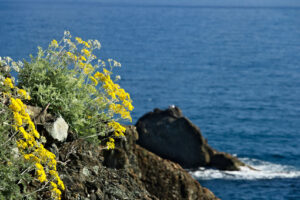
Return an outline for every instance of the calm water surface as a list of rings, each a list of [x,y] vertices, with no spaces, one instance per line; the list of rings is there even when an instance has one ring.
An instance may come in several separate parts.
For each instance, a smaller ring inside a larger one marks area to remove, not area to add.
[[[99,39],[103,47],[97,54],[103,58],[114,58],[121,62],[124,67],[117,72],[123,77],[120,83],[133,97],[135,109],[133,113],[134,122],[142,115],[156,107],[165,108],[172,104],[178,105],[186,116],[199,126],[210,144],[217,149],[235,154],[246,162],[262,170],[256,173],[245,170],[242,172],[234,173],[200,169],[192,173],[201,184],[209,188],[220,198],[229,200],[252,199],[288,199],[295,200],[300,199],[300,62],[300,7],[278,6],[242,6],[192,5],[181,3],[174,4],[168,3],[161,4],[149,2],[146,6],[139,3],[102,3],[98,2],[72,3],[61,2],[49,3],[26,1],[0,1],[0,56],[12,56],[15,59],[27,58],[30,53],[35,54],[37,45],[46,47],[53,38],[60,39],[64,30],[70,30],[74,36],[80,36],[86,39]]]

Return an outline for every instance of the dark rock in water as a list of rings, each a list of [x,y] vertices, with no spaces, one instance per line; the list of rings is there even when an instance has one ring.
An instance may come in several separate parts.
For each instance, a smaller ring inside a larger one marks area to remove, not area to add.
[[[209,146],[206,140],[202,135],[200,129],[191,122],[190,120],[183,116],[181,110],[177,107],[171,107],[165,110],[156,109],[152,112],[149,112],[139,119],[136,125],[139,136],[138,144],[152,152],[164,158],[178,163],[185,168],[193,168],[201,166],[208,166],[217,168],[223,170],[239,170],[239,166],[243,166],[244,164],[236,158],[228,154],[218,152]]]
[[[156,154],[162,157],[176,162],[180,164],[181,166],[189,168],[201,166],[206,165],[210,160],[208,149],[206,146],[206,142],[204,138],[201,134],[199,129],[190,122],[187,118],[183,117],[181,112],[176,106],[175,108],[171,108],[164,111],[157,109],[152,112],[148,113],[141,118],[139,120],[136,125],[139,135],[138,144]]]
[[[216,167],[221,170],[225,170],[234,171],[238,169],[239,169],[240,166],[245,166],[245,164],[241,162],[238,158],[234,157],[231,155],[230,154],[221,152],[222,153],[217,152],[219,153],[215,153],[211,158],[211,162],[209,164],[210,166],[215,167]]]
[[[201,186],[198,181],[194,180],[180,165],[164,159],[160,157],[137,145],[135,150],[138,160],[139,167],[142,175],[141,180],[145,185],[147,190],[152,194],[161,199],[188,200],[214,200],[219,199],[209,190]]]

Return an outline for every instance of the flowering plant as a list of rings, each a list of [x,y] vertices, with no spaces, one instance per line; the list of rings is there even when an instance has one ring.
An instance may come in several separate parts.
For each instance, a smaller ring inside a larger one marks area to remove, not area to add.
[[[7,186],[2,189],[0,187],[0,197],[12,199],[12,196],[20,198],[32,196],[36,191],[26,194],[26,193],[22,196],[18,191],[18,184],[24,181],[22,176],[25,172],[29,172],[31,170],[35,170],[37,180],[42,183],[45,183],[42,189],[46,188],[49,182],[51,185],[51,192],[53,199],[61,200],[61,190],[66,189],[56,170],[56,156],[51,152],[44,148],[43,144],[38,140],[40,136],[35,126],[26,110],[27,107],[22,100],[30,100],[31,98],[26,91],[15,86],[13,80],[9,77],[4,77],[1,73],[1,88],[0,93],[2,102],[1,105],[1,110],[14,116],[10,118],[6,117],[0,119],[3,123],[1,129],[5,132],[1,132],[4,138],[10,137],[4,141],[0,143],[1,152],[5,151],[4,157],[0,155],[0,162],[7,160],[7,165],[13,165],[12,161],[19,166],[19,164],[14,157],[22,155],[24,161],[28,160],[25,170],[19,175],[16,173],[19,169],[14,169],[16,175],[12,176],[16,183],[11,183],[10,187],[14,186],[15,192],[10,191],[12,195],[2,195],[8,191]],[[6,151],[7,147],[14,147],[17,146],[17,152],[13,155]],[[0,175],[11,172],[11,170],[0,168]],[[1,64],[9,64],[9,62],[4,63],[3,60]],[[11,66],[7,65],[5,66],[9,68]],[[8,103],[8,107],[4,105]],[[28,175],[26,180],[29,180]]]
[[[95,139],[93,136],[111,136],[107,141],[108,148],[113,148],[113,143],[114,137],[124,136],[125,128],[117,122],[115,115],[119,115],[123,119],[131,121],[130,111],[133,109],[132,102],[129,94],[116,83],[120,76],[116,76],[113,81],[112,74],[112,70],[117,67],[121,67],[121,63],[109,58],[107,62],[96,58],[93,51],[101,47],[100,43],[96,40],[91,40],[85,41],[78,37],[73,41],[69,32],[65,30],[64,37],[58,42],[54,39],[46,50],[39,49],[37,57],[31,56],[31,62],[25,62],[19,73],[19,85],[30,93],[32,98],[31,102],[41,107],[45,107],[49,104],[48,110],[53,113],[61,116],[68,122],[72,129],[82,137]],[[115,133],[112,135],[108,135],[111,129]]]
[[[44,147],[43,143],[46,138],[42,139],[27,111],[26,103],[47,108],[50,113],[63,116],[70,126],[79,136],[97,141],[99,136],[103,137],[107,149],[114,149],[114,138],[124,136],[126,129],[117,121],[120,119],[132,121],[130,114],[133,108],[130,95],[115,82],[121,78],[117,75],[113,81],[112,76],[112,70],[116,67],[121,67],[121,63],[109,58],[107,62],[95,58],[93,51],[100,48],[100,43],[96,40],[85,41],[77,36],[73,42],[69,32],[65,31],[64,36],[60,42],[53,40],[45,51],[40,47],[36,58],[31,56],[31,62],[15,62],[7,56],[3,60],[0,56],[0,113],[0,119],[2,123],[0,127],[0,162],[14,167],[0,167],[0,176],[8,179],[11,184],[0,185],[0,198],[18,199],[31,198],[37,192],[46,189],[50,189],[52,199],[61,199],[61,191],[65,189],[64,183],[60,178],[56,168],[57,161],[55,155]],[[38,190],[23,195],[19,193],[13,197],[7,194],[11,187],[18,191],[18,184],[25,180],[32,181],[33,177],[28,176],[30,171],[35,171],[35,179],[44,185]],[[15,85],[15,81],[10,73],[12,69],[18,73],[18,86]],[[21,175],[10,178],[11,174],[16,174],[21,168],[25,168]],[[17,162],[16,156],[22,156],[21,161]],[[16,154],[12,153],[13,148],[17,149]],[[18,163],[25,163],[20,168]]]

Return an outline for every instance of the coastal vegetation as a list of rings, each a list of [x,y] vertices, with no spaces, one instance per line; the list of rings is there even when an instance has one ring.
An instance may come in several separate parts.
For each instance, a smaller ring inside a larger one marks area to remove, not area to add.
[[[0,136],[0,185],[0,199],[35,199],[40,191],[50,191],[52,199],[61,199],[61,194],[65,187],[57,171],[57,160],[56,155],[43,146],[47,139],[39,133],[35,123],[28,113],[27,105],[38,106],[52,115],[62,117],[70,127],[70,131],[74,132],[78,137],[100,145],[107,149],[114,149],[114,142],[116,138],[123,137],[126,129],[119,121],[124,120],[132,121],[130,113],[133,109],[132,101],[128,93],[116,83],[121,76],[113,76],[113,70],[122,64],[112,59],[105,61],[98,58],[93,52],[101,47],[100,43],[96,40],[85,41],[78,37],[72,38],[71,33],[65,30],[63,38],[59,41],[53,40],[45,51],[39,46],[37,56],[31,56],[31,61],[17,62],[8,57],[0,58],[0,97],[1,101],[0,108],[1,115]],[[33,191],[27,188],[29,184],[37,181],[40,187]],[[12,78],[12,73],[17,74],[18,79]]]

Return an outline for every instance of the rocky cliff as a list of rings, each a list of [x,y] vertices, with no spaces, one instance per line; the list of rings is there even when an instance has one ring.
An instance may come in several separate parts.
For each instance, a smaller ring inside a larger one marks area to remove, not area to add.
[[[38,125],[39,132],[47,138],[46,147],[54,153],[55,153],[58,159],[58,171],[66,187],[62,195],[62,199],[70,200],[85,199],[99,200],[122,199],[147,199],[202,200],[213,200],[218,199],[210,190],[201,186],[198,181],[194,180],[188,172],[184,170],[181,166],[188,168],[193,168],[201,166],[210,167],[214,167],[223,170],[239,170],[239,167],[245,165],[241,161],[227,153],[217,151],[208,145],[207,140],[203,137],[199,128],[193,124],[190,120],[183,116],[181,110],[176,107],[171,107],[165,110],[156,109],[152,112],[146,114],[138,120],[136,126],[127,126],[125,137],[121,138],[117,138],[115,142],[116,146],[115,150],[107,150],[104,146],[94,144],[78,138],[66,129],[66,125],[63,119],[55,119],[40,109],[28,106],[28,111],[35,120]],[[50,194],[46,192],[40,192],[41,199],[49,199]],[[39,187],[32,182],[31,187]],[[136,144],[137,140],[140,145]]]
[[[170,199],[179,200],[213,200],[218,199],[212,192],[202,186],[195,180],[178,164],[160,157],[137,145],[138,134],[134,126],[128,126],[126,132],[126,138],[121,138],[116,140],[116,148],[113,150],[107,150],[98,145],[92,144],[80,139],[75,139],[70,133],[66,142],[56,142],[49,144],[49,148],[58,156],[58,171],[66,187],[61,199],[70,200],[80,199],[103,200],[117,199],[121,200],[125,199],[132,200],[139,199],[148,200],[152,199],[156,200],[161,199],[166,200]],[[47,193],[41,193],[42,199],[48,199],[51,194]]]

